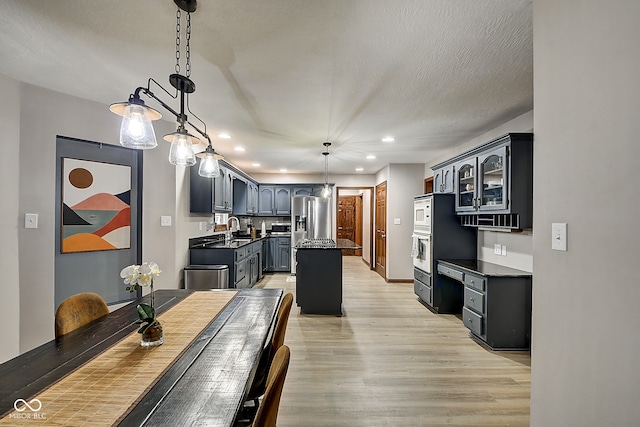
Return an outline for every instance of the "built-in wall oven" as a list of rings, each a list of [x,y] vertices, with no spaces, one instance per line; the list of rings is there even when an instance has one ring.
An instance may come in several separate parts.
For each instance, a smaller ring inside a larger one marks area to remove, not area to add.
[[[431,273],[432,265],[432,241],[431,237],[432,225],[432,200],[430,196],[423,198],[416,198],[414,201],[414,228],[412,237],[413,243],[412,252],[413,266],[427,273]]]
[[[412,237],[412,250],[411,252],[414,269],[414,291],[422,301],[431,306],[433,301],[432,276],[432,264],[433,245],[432,236],[432,198],[429,196],[423,196],[414,198],[414,225]]]

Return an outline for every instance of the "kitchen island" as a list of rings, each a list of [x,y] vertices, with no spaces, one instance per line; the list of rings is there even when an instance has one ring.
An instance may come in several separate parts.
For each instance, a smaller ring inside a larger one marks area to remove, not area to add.
[[[311,239],[299,243],[296,248],[296,302],[300,309],[302,314],[313,314],[342,315],[342,250],[361,249],[359,245],[347,239],[339,239],[335,241],[328,239]]]

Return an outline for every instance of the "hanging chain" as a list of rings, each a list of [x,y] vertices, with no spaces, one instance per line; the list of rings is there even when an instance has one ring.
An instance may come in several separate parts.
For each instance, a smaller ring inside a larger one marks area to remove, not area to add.
[[[175,72],[180,75],[180,60],[181,30],[181,11],[178,7],[176,14],[176,59]],[[187,24],[186,31],[186,47],[185,51],[186,61],[186,77],[190,77],[191,71],[190,45],[191,29],[191,15],[188,11],[186,20]]]
[[[186,40],[186,76],[190,78],[191,70],[190,47],[191,27],[191,15],[188,11],[187,13],[187,17]]]
[[[180,35],[180,29],[181,13],[180,8],[177,8],[176,19],[176,59],[175,72],[180,75],[180,46],[181,42]]]

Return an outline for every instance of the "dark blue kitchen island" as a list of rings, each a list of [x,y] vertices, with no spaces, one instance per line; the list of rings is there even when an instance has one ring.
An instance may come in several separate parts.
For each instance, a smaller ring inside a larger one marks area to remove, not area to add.
[[[342,284],[342,250],[360,249],[360,246],[348,239],[339,239],[335,241],[328,239],[312,239],[300,242],[296,248],[296,302],[300,309],[302,314],[342,315]]]

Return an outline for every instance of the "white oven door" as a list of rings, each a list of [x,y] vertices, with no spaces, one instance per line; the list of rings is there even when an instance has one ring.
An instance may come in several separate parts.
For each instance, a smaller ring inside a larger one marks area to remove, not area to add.
[[[431,273],[431,235],[423,235],[413,234],[414,241],[417,245],[417,253],[414,253],[413,262],[413,266],[427,273]]]

